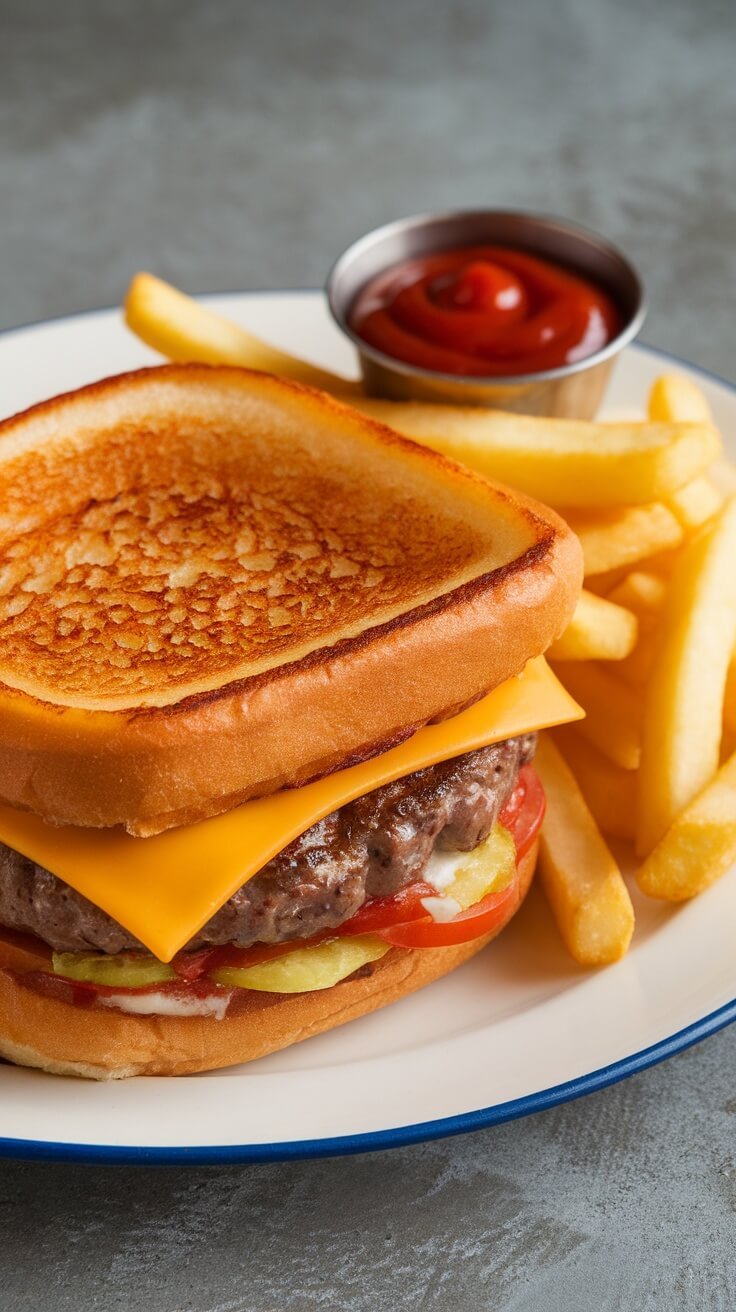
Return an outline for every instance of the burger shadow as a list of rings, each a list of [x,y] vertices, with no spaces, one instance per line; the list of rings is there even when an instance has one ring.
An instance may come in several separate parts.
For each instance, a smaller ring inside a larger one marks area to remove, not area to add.
[[[535,883],[517,914],[499,939],[491,945],[483,957],[484,963],[497,980],[500,975],[505,983],[524,989],[533,987],[554,993],[576,986],[588,973],[572,959],[564,946],[548,904],[539,886]]]
[[[545,995],[556,994],[579,986],[617,965],[598,967],[582,966],[573,959],[565,946],[548,903],[537,880],[533,885],[522,907],[500,939],[484,954],[486,967],[498,983],[500,975],[506,983],[521,989],[541,989]],[[675,904],[656,901],[640,893],[635,880],[636,861],[630,846],[622,843],[610,843],[612,850],[621,870],[633,903],[635,918],[635,929],[629,952],[634,954],[684,912],[686,904]]]

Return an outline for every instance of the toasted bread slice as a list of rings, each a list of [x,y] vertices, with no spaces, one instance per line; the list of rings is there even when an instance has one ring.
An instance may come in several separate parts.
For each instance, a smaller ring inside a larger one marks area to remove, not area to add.
[[[0,425],[0,798],[58,823],[125,827],[143,834],[220,812],[253,796],[300,783],[385,749],[423,724],[462,707],[522,668],[564,630],[580,585],[580,554],[575,540],[557,516],[371,421],[320,393],[265,375],[235,368],[186,365],[155,368],[113,378],[43,404]]]

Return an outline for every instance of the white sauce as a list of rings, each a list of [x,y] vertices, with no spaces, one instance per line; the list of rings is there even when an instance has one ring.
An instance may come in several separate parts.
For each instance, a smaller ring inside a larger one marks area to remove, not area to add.
[[[445,894],[445,890],[452,885],[458,871],[469,854],[462,852],[439,852],[435,850],[432,854],[425,871],[422,875],[422,879],[436,889],[440,896],[421,898],[421,904],[436,923],[447,923],[463,910],[460,903],[454,898]]]
[[[436,923],[447,923],[462,911],[461,904],[454,898],[447,896],[439,896],[435,897],[428,897],[421,899],[421,904]]]
[[[435,850],[430,857],[426,870],[421,876],[422,880],[429,883],[439,892],[443,892],[453,881],[459,868],[468,858],[468,852],[439,852]]]
[[[191,1016],[209,1016],[219,1020],[225,1017],[232,993],[199,997],[193,995],[189,998],[175,997],[169,994],[152,992],[138,995],[126,994],[100,996],[98,1000],[101,1005],[113,1009],[139,1015],[155,1015],[184,1017]]]

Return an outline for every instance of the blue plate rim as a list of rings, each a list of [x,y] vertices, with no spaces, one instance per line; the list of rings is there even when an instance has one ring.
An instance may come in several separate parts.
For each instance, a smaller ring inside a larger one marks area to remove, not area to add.
[[[0,1158],[102,1165],[201,1166],[288,1161],[348,1155],[397,1148],[484,1129],[543,1111],[608,1087],[682,1052],[736,1021],[736,998],[706,1016],[652,1045],[580,1077],[516,1099],[459,1115],[389,1129],[339,1137],[265,1144],[235,1144],[198,1146],[151,1146],[86,1144],[0,1137]],[[676,354],[638,340],[629,347],[677,363],[736,394],[736,383]],[[70,319],[107,313],[119,307],[111,306],[68,314],[0,330],[1,336]],[[198,293],[198,297],[313,294],[321,288],[302,288]]]
[[[444,1118],[360,1134],[310,1140],[285,1141],[277,1143],[208,1145],[195,1147],[170,1146],[106,1145],[0,1138],[0,1158],[114,1165],[200,1166],[287,1161],[349,1155],[401,1147],[480,1130],[546,1110],[606,1088],[680,1053],[736,1021],[736,998],[698,1021],[646,1048],[587,1074],[535,1093],[475,1111]]]

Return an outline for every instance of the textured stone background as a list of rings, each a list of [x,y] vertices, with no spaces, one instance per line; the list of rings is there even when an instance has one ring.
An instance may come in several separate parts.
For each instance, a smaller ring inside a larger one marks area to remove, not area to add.
[[[646,339],[735,378],[733,301],[736,288],[736,11],[730,0],[578,0],[450,3],[218,2],[0,0],[0,326],[117,301],[133,269],[147,266],[193,290],[317,285],[342,245],[379,221],[418,209],[457,204],[525,205],[567,214],[609,232],[642,266],[652,297]],[[0,1163],[0,1306],[19,1312],[66,1312],[137,1307],[166,1312],[307,1312],[324,1307],[360,1312],[384,1308],[506,1312],[699,1311],[736,1307],[733,1251],[736,1205],[736,1032],[730,1031],[628,1083],[550,1113],[467,1138],[351,1160],[213,1170],[140,1171]]]

